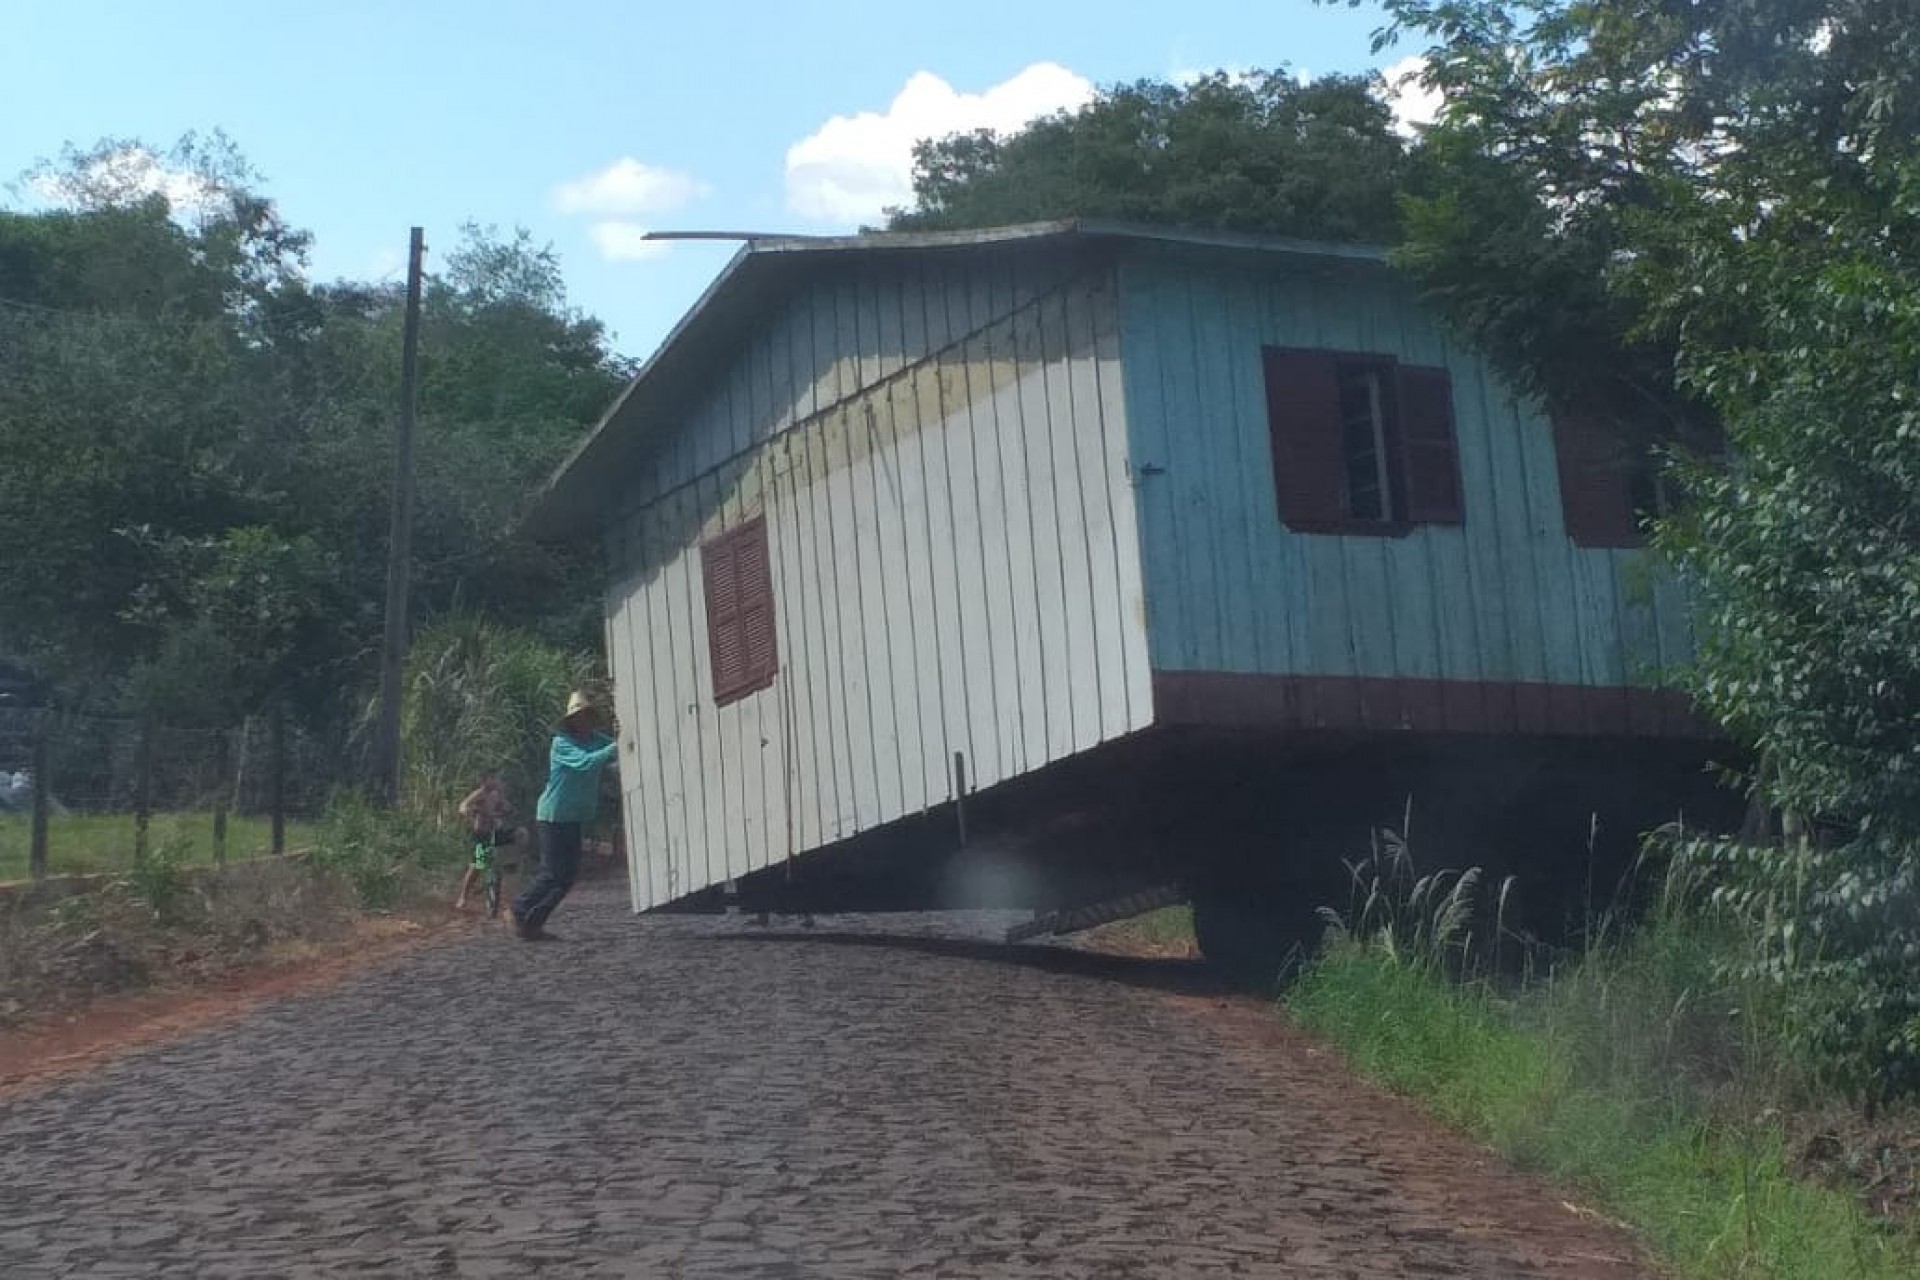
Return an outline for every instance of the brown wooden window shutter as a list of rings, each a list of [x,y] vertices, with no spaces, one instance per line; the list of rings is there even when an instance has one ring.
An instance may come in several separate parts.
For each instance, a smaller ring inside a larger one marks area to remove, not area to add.
[[[1320,532],[1338,530],[1346,520],[1340,428],[1340,400],[1337,360],[1333,353],[1266,348],[1262,351],[1278,510],[1284,524],[1297,531]]]
[[[705,543],[701,549],[714,701],[722,706],[770,686],[779,667],[770,564],[765,520],[761,516]]]
[[[1644,542],[1634,513],[1631,477],[1622,462],[1620,442],[1604,421],[1594,416],[1575,412],[1555,412],[1552,421],[1567,534],[1577,546],[1601,548],[1639,547]]]
[[[1400,393],[1400,432],[1406,520],[1411,523],[1462,524],[1464,512],[1450,378],[1446,368],[1403,366],[1399,369]]]

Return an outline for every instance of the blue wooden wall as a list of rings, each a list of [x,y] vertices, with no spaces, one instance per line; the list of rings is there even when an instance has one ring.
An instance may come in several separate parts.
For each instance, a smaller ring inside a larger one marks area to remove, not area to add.
[[[1552,683],[1596,687],[1651,684],[1654,672],[1690,652],[1688,627],[1678,588],[1653,573],[1639,551],[1576,548],[1565,533],[1551,428],[1543,415],[1502,389],[1479,358],[1445,335],[1417,304],[1408,285],[1377,264],[1305,256],[1155,248],[1137,250],[1120,266],[1121,337],[1130,452],[1140,516],[1151,659],[1154,670]],[[1296,534],[1285,528],[1277,513],[1261,361],[1262,345],[1386,353],[1451,370],[1466,513],[1461,527],[1421,527],[1399,538]]]

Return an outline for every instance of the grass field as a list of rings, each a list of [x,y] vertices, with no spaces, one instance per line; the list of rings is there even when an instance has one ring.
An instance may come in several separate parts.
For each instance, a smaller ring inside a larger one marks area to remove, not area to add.
[[[83,875],[123,870],[133,863],[135,822],[129,813],[55,816],[49,820],[49,872],[53,875]],[[210,862],[213,855],[213,815],[209,812],[153,814],[150,830],[150,849],[171,848],[184,863]],[[28,815],[0,814],[0,883],[29,877],[30,821]],[[226,857],[236,859],[258,856],[271,851],[270,821],[264,817],[229,816]],[[289,821],[286,830],[287,848],[298,848],[312,836],[313,824]]]

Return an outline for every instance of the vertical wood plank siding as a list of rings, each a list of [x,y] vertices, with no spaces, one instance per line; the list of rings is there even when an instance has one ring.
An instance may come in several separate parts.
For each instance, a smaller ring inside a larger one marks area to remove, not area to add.
[[[1615,687],[1650,684],[1655,671],[1687,654],[1691,640],[1678,592],[1632,551],[1576,547],[1566,535],[1552,433],[1545,418],[1500,389],[1480,359],[1447,340],[1415,304],[1407,288],[1379,269],[1319,264],[1230,263],[1166,252],[1134,254],[1120,269],[1123,369],[1142,538],[1151,661],[1155,670]],[[1404,537],[1321,536],[1290,532],[1278,516],[1262,367],[1262,346],[1388,353],[1408,364],[1446,368],[1451,376],[1465,523],[1417,526]]]
[[[847,267],[776,309],[635,474],[626,511],[610,529],[609,641],[620,715],[634,744],[621,770],[635,909],[644,909],[952,799],[952,755],[966,753],[969,786],[983,787],[1149,725],[1152,713],[1143,587],[1121,382],[1118,310],[1111,270],[1069,279],[978,257],[959,261],[919,258]],[[762,515],[767,523],[781,666],[772,686],[721,708],[714,705],[697,544]]]

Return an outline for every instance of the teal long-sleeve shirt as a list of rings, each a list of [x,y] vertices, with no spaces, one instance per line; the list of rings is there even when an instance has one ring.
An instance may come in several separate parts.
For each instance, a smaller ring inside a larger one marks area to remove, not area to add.
[[[555,823],[590,822],[598,815],[599,777],[603,767],[615,761],[618,747],[614,739],[597,733],[582,740],[562,732],[554,737],[551,744],[549,777],[536,805],[536,820]]]

